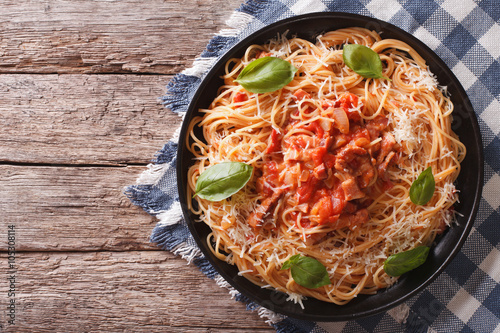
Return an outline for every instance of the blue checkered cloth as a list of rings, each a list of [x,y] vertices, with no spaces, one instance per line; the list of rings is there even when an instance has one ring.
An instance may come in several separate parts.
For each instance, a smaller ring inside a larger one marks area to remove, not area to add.
[[[224,29],[210,41],[206,49],[190,68],[177,75],[167,86],[167,95],[163,98],[166,106],[180,115],[184,113],[203,76],[219,57],[238,41],[260,28],[281,19],[310,12],[333,11],[361,14],[390,22],[417,37],[435,51],[450,67],[468,93],[479,121],[485,153],[485,184],[478,215],[470,235],[459,254],[439,277],[427,288],[405,303],[390,311],[355,321],[327,323],[317,323],[294,319],[275,314],[250,302],[224,282],[198,249],[182,217],[178,200],[175,170],[177,138],[168,141],[138,180],[138,184],[127,188],[126,193],[134,204],[141,206],[149,213],[157,217],[159,221],[152,233],[151,240],[163,248],[179,255],[197,265],[208,277],[213,278],[223,287],[227,287],[234,299],[247,303],[249,310],[256,311],[279,332],[500,332],[500,156],[500,5],[497,0],[302,0],[250,0],[234,12],[228,23],[228,28]]]

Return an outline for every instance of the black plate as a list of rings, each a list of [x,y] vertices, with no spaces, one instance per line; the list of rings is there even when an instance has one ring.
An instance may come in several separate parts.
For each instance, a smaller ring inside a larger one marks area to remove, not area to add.
[[[191,232],[199,247],[215,268],[233,287],[255,302],[271,310],[288,316],[315,321],[343,321],[355,319],[385,311],[399,304],[419,292],[438,276],[458,252],[470,232],[478,208],[483,182],[483,156],[480,132],[476,117],[468,97],[457,79],[442,60],[428,47],[408,33],[388,23],[364,16],[342,13],[312,13],[283,20],[270,25],[252,34],[237,44],[220,59],[205,77],[190,104],[181,130],[177,160],[177,171],[179,195],[183,213]],[[287,30],[293,35],[314,41],[316,36],[327,31],[353,26],[364,27],[381,33],[382,38],[394,38],[404,41],[414,48],[425,60],[441,85],[447,86],[455,107],[453,128],[467,148],[467,155],[462,164],[462,170],[457,181],[457,188],[460,192],[460,201],[455,208],[459,212],[457,224],[445,232],[433,247],[425,264],[407,274],[403,275],[395,285],[374,295],[360,295],[346,305],[340,306],[310,298],[303,302],[305,309],[294,303],[286,300],[286,295],[278,292],[260,288],[239,275],[237,268],[215,258],[207,246],[206,237],[211,230],[204,223],[194,222],[196,218],[186,207],[186,187],[187,171],[191,163],[192,157],[185,144],[188,125],[192,118],[199,114],[199,108],[207,108],[216,95],[217,88],[223,84],[221,79],[226,61],[233,57],[242,57],[246,48],[252,44],[263,44]]]

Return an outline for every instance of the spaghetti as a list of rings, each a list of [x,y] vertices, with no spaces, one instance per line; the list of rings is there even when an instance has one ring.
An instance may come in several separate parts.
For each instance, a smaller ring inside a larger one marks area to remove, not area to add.
[[[208,240],[216,257],[238,266],[240,274],[259,286],[274,288],[288,294],[290,299],[301,304],[305,296],[342,305],[360,294],[372,294],[395,283],[397,279],[386,274],[383,269],[384,262],[390,255],[422,245],[428,245],[453,222],[453,205],[458,197],[453,183],[458,175],[466,149],[451,130],[452,103],[421,57],[408,45],[401,41],[381,38],[377,33],[361,28],[349,28],[328,32],[318,37],[315,44],[303,39],[280,36],[264,45],[251,45],[241,59],[230,59],[225,66],[224,83],[208,109],[200,110],[205,115],[192,119],[189,129],[188,148],[196,158],[188,173],[188,200],[191,210],[213,230]],[[191,203],[198,176],[208,167],[224,161],[239,161],[255,167],[252,178],[243,189],[224,201],[212,202],[196,197],[196,204]],[[234,81],[243,68],[253,60],[263,56],[279,57],[289,62],[298,69],[291,83],[274,92],[261,94],[250,93]],[[315,289],[303,288],[292,279],[289,270],[281,270],[283,263],[296,253],[318,259],[327,269],[331,284]],[[362,78],[344,64],[342,54],[343,44],[363,44],[378,53],[383,63],[383,76],[391,80]],[[413,204],[409,197],[410,186],[420,173],[430,166],[436,182],[436,190],[430,202],[422,206]],[[203,137],[196,136],[195,125],[202,128]]]

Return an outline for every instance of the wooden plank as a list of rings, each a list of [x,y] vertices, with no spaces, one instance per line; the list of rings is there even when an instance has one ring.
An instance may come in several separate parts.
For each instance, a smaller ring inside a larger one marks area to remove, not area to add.
[[[22,251],[85,251],[104,250],[121,251],[145,249],[158,249],[155,245],[149,243],[149,236],[156,223],[155,219],[140,208],[132,205],[123,193],[124,186],[134,184],[138,175],[146,167],[70,167],[19,166],[0,165],[0,210],[2,214],[0,226],[15,225],[17,236],[17,250]],[[7,239],[0,236],[0,250],[7,249]],[[6,230],[0,230],[1,235]]]
[[[17,269],[14,275],[15,297],[8,297],[9,281],[3,278],[0,287],[1,324],[6,332],[101,332],[187,332],[269,332],[273,331],[256,313],[245,310],[244,305],[230,298],[227,290],[217,286],[215,282],[205,276],[193,265],[187,265],[183,260],[163,251],[148,251],[144,252],[109,252],[87,253],[64,252],[38,253],[17,253],[14,263]],[[7,304],[12,298],[15,302],[15,314],[14,325],[8,325]],[[3,266],[7,265],[7,254],[1,253],[0,261]]]
[[[0,39],[0,73],[151,73],[174,74],[192,63],[193,59],[201,53],[212,36],[223,27],[231,12],[241,4],[241,0],[213,0],[209,1],[187,0],[158,0],[144,1],[128,0],[120,1],[98,0],[89,1],[67,0],[45,0],[33,1],[22,0],[18,1],[2,1],[0,5],[2,35]]]
[[[169,77],[157,75],[60,75],[4,74],[0,76],[0,146],[0,162],[72,164],[107,164],[114,165],[130,163],[148,163],[170,137],[181,122],[179,116],[166,109],[158,98],[165,93],[165,86]]]

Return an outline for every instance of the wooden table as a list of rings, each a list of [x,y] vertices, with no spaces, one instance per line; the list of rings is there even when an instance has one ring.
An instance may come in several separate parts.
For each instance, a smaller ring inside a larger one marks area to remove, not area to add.
[[[202,274],[197,268],[149,243],[148,238],[156,221],[141,209],[132,205],[123,193],[123,187],[131,184],[172,134],[181,120],[162,106],[157,98],[165,93],[165,85],[174,75],[190,65],[214,34],[221,29],[232,11],[240,5],[240,0],[153,0],[147,1],[77,0],[5,0],[0,2],[0,236],[2,277],[0,281],[0,331],[15,332],[266,332],[273,331],[257,314],[246,310],[243,304],[230,299],[228,293]],[[15,300],[14,326],[9,324],[9,304]],[[9,244],[15,253],[8,253]]]

